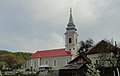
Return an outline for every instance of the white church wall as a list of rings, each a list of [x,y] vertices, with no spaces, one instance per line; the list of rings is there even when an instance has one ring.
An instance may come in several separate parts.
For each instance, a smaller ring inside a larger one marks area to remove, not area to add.
[[[71,60],[71,56],[62,56],[60,57],[56,57],[42,58],[41,61],[41,65],[45,65],[46,63],[44,62],[48,61],[48,65],[53,68],[51,69],[53,70],[57,70],[64,66],[65,66],[67,60]],[[56,60],[56,66],[54,66],[54,60]]]
[[[66,63],[70,61],[71,60],[71,56],[62,56],[58,57],[54,57],[42,58],[36,58],[27,60],[26,67],[27,69],[31,69],[32,66],[32,69],[39,70],[39,68],[41,65],[48,65],[53,68],[51,69],[53,70],[57,70],[66,65]],[[56,66],[54,66],[54,60],[56,60]],[[46,63],[47,60],[47,64]]]

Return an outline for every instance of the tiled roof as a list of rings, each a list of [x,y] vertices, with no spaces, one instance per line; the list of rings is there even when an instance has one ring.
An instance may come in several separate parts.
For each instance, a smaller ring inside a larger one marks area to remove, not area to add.
[[[30,56],[28,59],[39,58],[43,58],[52,57],[65,56],[71,56],[71,52],[70,51],[66,51],[65,48],[61,48],[63,49],[58,49],[48,50],[38,51]]]
[[[112,52],[120,52],[120,48],[116,47],[110,43],[103,40],[98,43],[86,53],[88,54],[92,54],[96,53],[105,52],[106,51],[107,53],[109,49],[110,52],[110,48]]]

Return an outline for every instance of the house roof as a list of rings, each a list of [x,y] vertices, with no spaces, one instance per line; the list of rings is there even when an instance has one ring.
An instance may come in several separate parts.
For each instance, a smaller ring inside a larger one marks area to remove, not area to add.
[[[86,53],[81,53],[79,56],[69,62],[68,64],[75,63],[73,62],[80,60],[78,59],[83,58],[84,62],[85,60],[84,64],[89,63],[91,63],[91,60],[84,54]]]
[[[71,56],[71,52],[70,51],[66,51],[65,48],[63,48],[59,49],[47,50],[38,51],[30,56],[28,59],[39,58],[53,57],[64,56]]]
[[[108,52],[108,49],[110,53],[110,51],[115,52],[120,52],[120,48],[115,46],[112,44],[106,41],[102,40],[99,42],[92,48],[87,52],[87,54],[91,54],[103,52]]]
[[[70,69],[68,70],[73,69],[75,69],[73,70],[81,68],[84,64],[68,64],[66,65],[59,70]]]

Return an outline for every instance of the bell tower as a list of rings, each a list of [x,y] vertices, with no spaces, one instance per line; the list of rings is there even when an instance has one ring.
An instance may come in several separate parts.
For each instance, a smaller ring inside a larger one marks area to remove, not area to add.
[[[78,37],[77,28],[76,30],[75,25],[73,21],[72,13],[72,9],[70,7],[70,13],[69,22],[68,22],[65,34],[65,47],[67,51],[71,51],[72,57],[73,60],[77,55],[78,45]]]

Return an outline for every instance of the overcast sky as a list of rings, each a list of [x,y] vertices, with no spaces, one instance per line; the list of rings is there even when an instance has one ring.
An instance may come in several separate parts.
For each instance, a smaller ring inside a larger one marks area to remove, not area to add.
[[[69,18],[69,8],[73,8],[73,19],[75,24],[78,31],[77,31],[79,35],[79,41],[89,39],[87,38],[91,38],[96,42],[97,42],[105,38],[110,39],[114,38],[113,39],[119,42],[120,42],[120,0],[0,0],[0,49],[4,50],[17,51],[30,52],[34,52],[38,50],[52,49],[59,48],[63,48],[65,44],[64,34],[66,30],[67,25]]]

